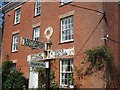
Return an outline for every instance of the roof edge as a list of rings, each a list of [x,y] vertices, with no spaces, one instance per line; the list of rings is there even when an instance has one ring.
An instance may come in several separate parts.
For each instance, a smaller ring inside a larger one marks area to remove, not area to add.
[[[9,11],[22,4],[28,1],[29,0],[25,0],[22,2],[10,2],[1,8],[0,7],[0,11],[4,12],[5,13]]]

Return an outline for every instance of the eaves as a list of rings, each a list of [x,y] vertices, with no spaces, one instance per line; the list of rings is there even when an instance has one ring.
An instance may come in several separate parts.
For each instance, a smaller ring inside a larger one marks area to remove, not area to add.
[[[10,2],[1,8],[0,7],[0,11],[4,12],[5,13],[11,10],[24,3],[27,1],[30,1],[28,0],[24,0],[20,2]]]

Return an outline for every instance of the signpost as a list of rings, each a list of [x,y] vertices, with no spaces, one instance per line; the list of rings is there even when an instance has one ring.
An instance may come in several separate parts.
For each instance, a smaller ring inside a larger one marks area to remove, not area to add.
[[[52,27],[48,27],[48,29],[47,27],[44,33],[45,37],[47,38],[47,42],[45,43],[32,40],[28,39],[24,37],[21,37],[21,45],[26,46],[33,48],[44,50],[44,51],[43,53],[39,53],[30,55],[27,56],[27,60],[29,61],[31,67],[39,67],[46,68],[46,90],[49,90],[50,86],[50,60],[57,58],[63,58],[71,56],[75,55],[74,54],[74,47],[67,49],[60,49],[53,51],[52,50],[51,46],[52,44],[50,39],[51,35],[52,37],[53,31]],[[43,62],[40,62],[41,61]]]
[[[50,54],[49,58],[46,59],[50,59],[61,58],[70,57],[68,56],[73,56],[74,54],[74,46],[73,48],[65,49],[59,49],[55,51],[50,51],[50,53],[48,54]],[[41,61],[46,60],[45,55],[44,53],[38,53],[36,54],[29,55],[27,56],[28,60],[29,61]]]

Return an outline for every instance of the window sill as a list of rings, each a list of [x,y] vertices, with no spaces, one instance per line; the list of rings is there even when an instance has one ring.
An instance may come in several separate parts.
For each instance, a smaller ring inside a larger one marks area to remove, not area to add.
[[[38,14],[38,15],[33,16],[33,18],[40,16],[42,14]]]
[[[18,51],[19,50],[16,50],[12,51],[12,53],[17,53]]]
[[[68,85],[70,86],[66,85],[62,85],[58,88],[65,89],[69,89],[67,88],[71,89],[74,89],[74,85]]]
[[[13,27],[14,26],[15,26],[21,23],[19,21],[18,23],[14,23]]]
[[[73,40],[69,41],[59,42],[59,44],[57,45],[69,43],[73,43],[75,41]]]

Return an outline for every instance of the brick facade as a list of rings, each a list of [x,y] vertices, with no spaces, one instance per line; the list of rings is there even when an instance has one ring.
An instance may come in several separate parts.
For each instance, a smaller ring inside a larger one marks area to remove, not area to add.
[[[74,77],[77,87],[86,88],[103,88],[103,81],[92,75],[81,80],[78,80],[77,77],[76,73],[76,69],[80,69],[78,68],[81,67],[81,62],[83,59],[84,52],[88,49],[98,46],[105,45],[105,43],[103,39],[105,31],[106,30],[108,31],[109,37],[117,41],[119,40],[119,36],[118,21],[118,3],[89,3],[73,2],[75,3],[67,4],[62,6],[61,7],[60,2],[42,2],[41,5],[41,14],[38,16],[34,16],[35,11],[34,10],[34,2],[27,2],[17,6],[20,7],[21,12],[20,15],[20,23],[18,24],[14,24],[14,22],[15,8],[6,12],[5,17],[4,32],[3,37],[2,56],[2,60],[5,61],[5,55],[8,54],[11,61],[16,62],[16,67],[20,69],[28,79],[29,77],[29,65],[27,61],[27,56],[31,54],[34,54],[39,52],[43,52],[42,50],[30,49],[32,48],[21,46],[20,43],[20,39],[22,36],[31,39],[33,38],[33,31],[34,27],[39,26],[40,26],[40,36],[39,41],[44,42],[47,40],[44,36],[44,32],[47,27],[50,26],[52,27],[54,31],[52,37],[51,36],[52,45],[52,49],[54,50],[74,47],[75,49],[75,55],[70,58],[73,58],[74,70]],[[65,43],[60,43],[60,20],[64,17],[73,15],[74,35],[74,41]],[[107,44],[110,48],[112,51],[114,58],[115,65],[118,65],[120,57],[119,53],[120,51],[119,44],[116,43],[109,40],[107,40]],[[51,61],[51,69],[55,71],[55,79],[58,85],[60,84],[60,60],[58,59],[53,60],[55,61]],[[12,35],[15,33],[19,33],[18,38],[19,36],[18,51],[16,52],[12,52]],[[73,4],[77,6],[89,8],[89,9],[101,11],[102,13],[105,9],[108,20],[108,28],[106,25],[104,20],[103,19],[97,27],[97,25],[102,17],[103,17],[103,14],[83,8],[76,7],[71,5],[72,4]]]

